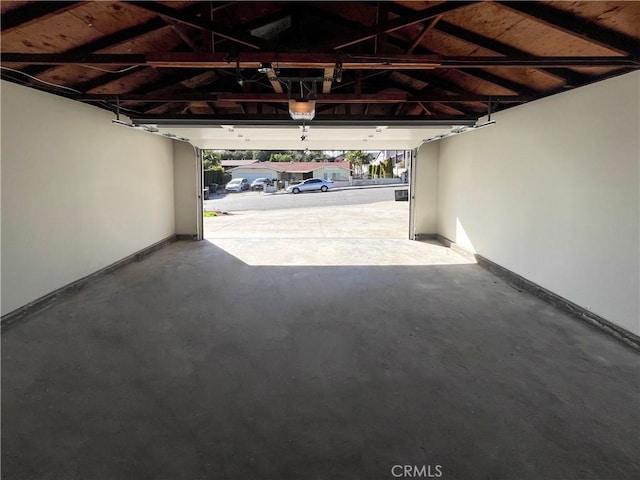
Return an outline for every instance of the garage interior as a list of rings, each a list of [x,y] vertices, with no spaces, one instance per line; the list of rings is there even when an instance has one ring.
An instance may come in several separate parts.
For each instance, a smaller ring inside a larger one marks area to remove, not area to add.
[[[53,2],[1,1],[2,303],[2,478],[148,478],[169,479],[398,478],[428,471],[443,478],[624,479],[640,474],[640,141],[640,2],[365,2]],[[355,262],[365,238],[280,238],[274,243],[238,238],[224,247],[203,239],[201,148],[228,149],[412,149],[409,234],[372,263]],[[322,250],[339,251],[345,261],[323,264]]]

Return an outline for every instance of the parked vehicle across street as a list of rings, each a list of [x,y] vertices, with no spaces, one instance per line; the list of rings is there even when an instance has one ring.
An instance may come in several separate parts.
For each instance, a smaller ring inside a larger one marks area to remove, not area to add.
[[[266,178],[257,178],[252,182],[250,186],[251,190],[264,190],[264,188],[265,184],[269,184],[269,180]]]
[[[227,192],[238,192],[242,191],[249,190],[250,186],[248,180],[244,178],[236,178],[227,183],[225,190]]]
[[[318,178],[311,178],[304,181],[298,184],[288,186],[286,189],[286,192],[296,194],[301,192],[310,191],[320,191],[325,192],[329,190],[327,189],[333,188],[334,185],[332,181]]]

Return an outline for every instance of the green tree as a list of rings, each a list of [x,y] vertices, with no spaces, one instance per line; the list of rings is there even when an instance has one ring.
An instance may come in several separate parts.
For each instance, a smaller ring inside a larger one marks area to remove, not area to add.
[[[202,150],[203,165],[203,169],[208,170],[220,165],[221,159],[222,157],[221,152],[212,150]]]
[[[363,173],[363,166],[369,164],[373,159],[373,154],[359,150],[354,151],[350,151],[346,153],[345,158],[346,161],[351,163],[356,171],[361,174]]]
[[[270,161],[275,162],[290,162],[294,161],[294,156],[290,153],[275,153],[270,156]]]
[[[391,158],[388,158],[381,164],[383,172],[383,176],[386,178],[392,178],[393,176],[393,162]]]

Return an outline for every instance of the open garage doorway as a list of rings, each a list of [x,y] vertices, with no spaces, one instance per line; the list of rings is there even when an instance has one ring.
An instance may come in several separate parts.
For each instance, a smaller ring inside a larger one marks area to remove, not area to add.
[[[416,176],[411,172],[417,165],[416,153],[426,140],[450,132],[456,125],[438,120],[420,121],[415,120],[383,125],[369,121],[358,123],[316,119],[308,124],[287,120],[272,124],[253,124],[239,121],[223,124],[217,121],[197,125],[155,124],[160,133],[187,139],[202,152],[202,190],[207,193],[196,200],[202,207],[202,239],[219,243],[242,240],[241,252],[253,252],[252,262],[278,262],[282,264],[372,264],[390,262],[409,264],[416,259],[407,243],[415,239],[412,217],[414,205],[411,183]],[[331,187],[314,192],[301,192],[300,182],[331,181]],[[309,253],[328,249],[333,253],[310,259]],[[259,259],[254,257],[270,242],[270,249]],[[212,169],[217,169],[217,180],[209,184]],[[272,252],[282,253],[284,257],[274,261]],[[406,258],[400,252],[407,247]]]
[[[204,200],[204,239],[243,238],[348,239],[355,240],[404,239],[408,237],[409,214],[408,195],[408,164],[412,156],[412,150],[280,151],[218,151],[204,150],[203,156],[204,178],[211,177],[213,172],[224,182],[205,185],[209,190],[209,198]]]

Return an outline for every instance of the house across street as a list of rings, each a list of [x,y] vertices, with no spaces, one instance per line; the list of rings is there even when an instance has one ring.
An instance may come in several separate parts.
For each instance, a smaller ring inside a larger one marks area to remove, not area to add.
[[[258,178],[266,178],[278,180],[283,180],[289,182],[305,180],[311,178],[318,178],[336,181],[348,181],[351,174],[350,165],[348,162],[254,162],[252,163],[242,164],[229,169],[228,172],[232,174],[232,178],[245,178],[250,182]]]

